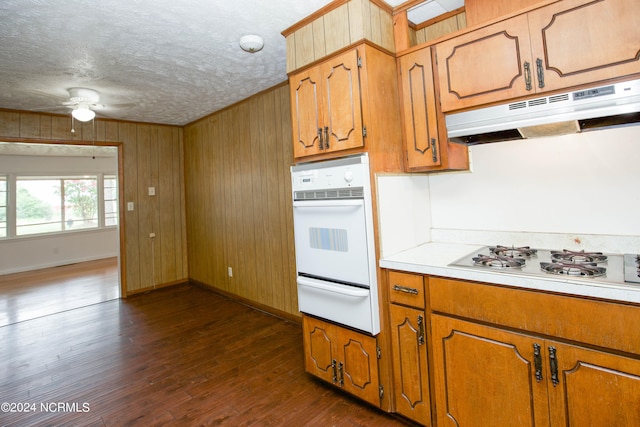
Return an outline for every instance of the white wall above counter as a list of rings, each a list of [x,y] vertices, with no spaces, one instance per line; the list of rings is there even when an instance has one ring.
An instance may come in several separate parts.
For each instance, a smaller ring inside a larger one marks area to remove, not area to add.
[[[382,257],[430,242],[480,245],[528,245],[541,248],[601,251],[613,253],[640,253],[640,191],[640,125],[568,135],[497,143],[470,147],[472,172],[452,172],[426,175],[378,176]]]

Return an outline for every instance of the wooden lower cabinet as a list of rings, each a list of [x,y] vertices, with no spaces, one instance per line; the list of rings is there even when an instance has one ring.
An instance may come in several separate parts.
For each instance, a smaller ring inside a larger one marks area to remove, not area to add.
[[[309,373],[342,389],[376,406],[380,406],[380,397],[377,350],[377,343],[376,338],[359,332],[344,328],[328,322],[305,315],[303,319],[303,336],[305,360],[305,370]]]
[[[436,394],[437,425],[463,427],[482,426],[638,426],[640,422],[640,360],[633,358],[554,341],[535,336],[434,314],[431,319],[434,354],[433,367]]]
[[[431,405],[429,387],[429,374],[427,354],[426,331],[426,316],[423,310],[392,304],[390,304],[390,320],[392,343],[394,390],[396,412],[424,425],[431,425]]]

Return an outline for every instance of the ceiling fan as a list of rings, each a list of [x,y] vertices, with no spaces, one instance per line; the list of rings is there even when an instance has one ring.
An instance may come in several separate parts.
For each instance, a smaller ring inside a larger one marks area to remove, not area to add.
[[[49,112],[63,110],[67,113],[70,109],[73,119],[83,122],[88,122],[95,118],[97,112],[101,116],[108,117],[105,111],[114,108],[127,108],[135,105],[131,103],[105,105],[100,103],[101,97],[99,92],[93,89],[82,87],[72,87],[67,89],[68,97],[60,98],[62,97],[39,91],[31,90],[32,93],[57,100],[56,106],[51,106],[30,110],[33,111],[51,111]]]
[[[100,95],[97,91],[87,88],[76,87],[68,89],[69,95],[69,101],[63,102],[63,105],[72,109],[71,113],[74,119],[82,122],[86,122],[91,120],[95,117],[95,113],[94,109],[104,108],[104,106],[98,103],[100,99]]]

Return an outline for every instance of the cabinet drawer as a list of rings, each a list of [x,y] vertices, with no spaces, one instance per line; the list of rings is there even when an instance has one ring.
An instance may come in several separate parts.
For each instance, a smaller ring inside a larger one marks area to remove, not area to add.
[[[425,307],[425,290],[423,276],[392,271],[389,271],[388,278],[390,297],[390,302],[411,306],[412,307],[424,309]]]

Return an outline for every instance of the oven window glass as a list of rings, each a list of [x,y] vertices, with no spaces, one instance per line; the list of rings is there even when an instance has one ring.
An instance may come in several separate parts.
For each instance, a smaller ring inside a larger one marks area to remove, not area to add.
[[[348,252],[348,245],[347,230],[343,229],[309,227],[310,246],[315,249],[329,250],[331,251]]]

